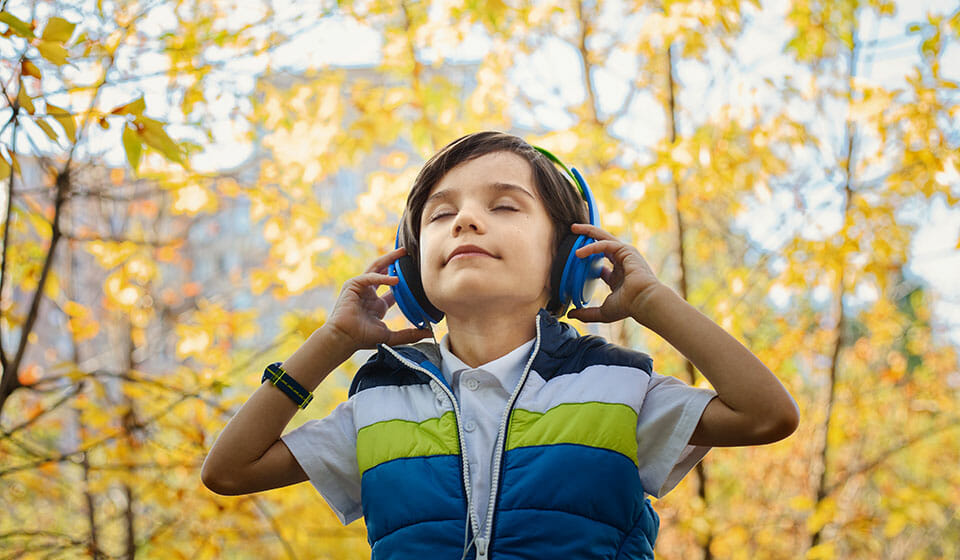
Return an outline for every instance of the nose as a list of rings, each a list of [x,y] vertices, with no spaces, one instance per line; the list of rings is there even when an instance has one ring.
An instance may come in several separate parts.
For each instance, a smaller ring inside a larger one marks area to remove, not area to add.
[[[481,218],[479,210],[469,205],[464,205],[458,212],[455,219],[452,224],[454,235],[458,235],[468,230],[474,233],[485,233],[485,227]]]

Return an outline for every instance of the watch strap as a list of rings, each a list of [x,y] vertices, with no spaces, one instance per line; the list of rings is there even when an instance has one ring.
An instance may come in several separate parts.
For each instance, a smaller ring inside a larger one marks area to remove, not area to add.
[[[302,410],[313,400],[313,395],[308,391],[298,382],[283,370],[281,366],[282,362],[274,362],[265,367],[261,382],[268,381],[289,396],[292,401]]]

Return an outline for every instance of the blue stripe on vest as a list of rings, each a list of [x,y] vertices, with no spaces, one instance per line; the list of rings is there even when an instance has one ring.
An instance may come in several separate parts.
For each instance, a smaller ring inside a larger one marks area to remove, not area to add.
[[[405,527],[389,534],[372,546],[371,560],[402,560],[459,559],[462,553],[465,519],[454,520],[428,521]]]
[[[381,464],[366,471],[361,480],[362,507],[371,546],[388,536],[416,523],[439,521],[449,521],[458,523],[459,531],[454,538],[459,541],[456,553],[460,552],[466,515],[466,501],[460,474],[460,457],[452,455],[395,459]],[[424,528],[434,525],[429,522]]]
[[[620,454],[607,450],[571,444],[558,444],[514,449],[505,453],[501,486],[492,539],[492,552],[498,553],[497,558],[512,558],[511,550],[525,558],[583,558],[608,557],[611,552],[621,550],[629,553],[621,558],[652,558],[652,547],[657,535],[659,520],[645,495],[633,462]]]

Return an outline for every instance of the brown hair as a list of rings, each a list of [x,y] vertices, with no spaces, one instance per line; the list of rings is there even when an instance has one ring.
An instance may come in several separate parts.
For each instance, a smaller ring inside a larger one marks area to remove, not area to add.
[[[585,223],[589,221],[585,201],[570,181],[556,165],[523,139],[513,135],[496,131],[484,131],[464,136],[448,144],[426,162],[417,176],[408,196],[399,234],[400,245],[407,249],[407,253],[419,269],[419,245],[420,223],[422,212],[431,191],[447,172],[460,164],[490,153],[504,151],[518,155],[528,162],[533,172],[534,184],[552,222],[554,234],[552,259],[556,259],[556,253],[561,241],[570,231],[570,225],[576,222]],[[547,309],[552,313],[561,315],[566,309]]]

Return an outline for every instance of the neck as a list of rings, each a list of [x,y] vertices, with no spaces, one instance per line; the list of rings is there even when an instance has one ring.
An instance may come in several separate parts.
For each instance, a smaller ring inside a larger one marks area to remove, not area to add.
[[[528,308],[520,312],[479,314],[475,312],[468,315],[456,316],[446,315],[450,350],[469,367],[476,367],[502,357],[536,336],[536,317],[539,307],[531,312]]]

